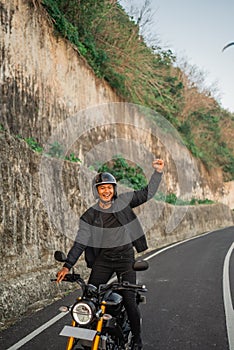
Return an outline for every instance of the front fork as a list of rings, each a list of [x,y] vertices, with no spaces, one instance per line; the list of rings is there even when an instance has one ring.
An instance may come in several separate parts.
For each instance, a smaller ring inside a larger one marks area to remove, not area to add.
[[[69,337],[67,343],[66,350],[72,350],[73,345],[74,343],[74,339],[75,341],[74,337]],[[71,325],[74,327],[76,326],[76,322],[73,320]]]
[[[98,350],[99,343],[102,329],[103,323],[103,316],[105,312],[106,307],[106,303],[104,302],[102,302],[101,308],[102,312],[102,316],[99,319],[97,323],[96,331],[97,331],[96,335],[94,339],[93,344],[91,349],[94,350]]]
[[[102,329],[103,323],[103,317],[100,317],[97,323],[96,330],[97,332],[92,344],[91,350],[98,350],[99,343]],[[72,350],[73,345],[75,340],[74,337],[69,337],[68,341],[67,342],[66,350]],[[106,307],[106,303],[104,301],[101,306],[102,315],[104,315]],[[74,321],[72,321],[72,326],[74,327],[76,326],[76,322]]]

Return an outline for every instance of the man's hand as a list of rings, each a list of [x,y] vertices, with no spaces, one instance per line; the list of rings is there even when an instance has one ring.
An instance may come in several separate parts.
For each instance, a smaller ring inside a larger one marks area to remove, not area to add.
[[[57,283],[61,282],[68,273],[69,271],[69,269],[65,267],[63,267],[59,272],[58,270],[57,277]]]
[[[163,171],[164,165],[164,160],[160,159],[156,159],[152,162],[152,166],[157,172],[161,173]]]

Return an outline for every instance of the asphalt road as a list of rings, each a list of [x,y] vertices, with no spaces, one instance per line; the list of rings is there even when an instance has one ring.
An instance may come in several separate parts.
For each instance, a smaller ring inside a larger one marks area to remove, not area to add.
[[[144,276],[144,281],[149,288],[146,305],[142,309],[145,350],[185,350],[189,349],[206,350],[214,349],[223,350],[229,349],[227,335],[224,309],[223,290],[223,269],[224,259],[230,246],[234,240],[234,228],[232,227],[192,240],[174,247],[150,259],[150,269]],[[230,273],[232,290],[234,294],[234,260],[233,255],[230,264]]]
[[[234,240],[234,227],[222,229],[164,249],[155,253],[154,257],[151,253],[146,256],[150,264],[150,269],[144,272],[138,272],[139,281],[145,283],[148,289],[147,298],[147,304],[140,306],[143,317],[143,332],[144,350],[208,350],[212,349],[221,350],[233,350],[234,347],[229,348],[230,339],[228,334],[224,308],[225,298],[223,291],[223,270],[225,258]],[[65,350],[66,339],[58,335],[64,324],[70,324],[70,315],[65,316],[21,346],[10,347],[26,336],[39,328],[54,317],[59,314],[58,309],[60,305],[70,305],[78,293],[73,293],[67,297],[39,311],[32,316],[23,319],[5,331],[0,333],[0,349],[9,349],[13,350],[19,348],[25,350]],[[234,278],[234,253],[232,253],[228,262],[229,276],[228,281],[230,286],[231,306],[229,304],[230,318],[233,318]]]

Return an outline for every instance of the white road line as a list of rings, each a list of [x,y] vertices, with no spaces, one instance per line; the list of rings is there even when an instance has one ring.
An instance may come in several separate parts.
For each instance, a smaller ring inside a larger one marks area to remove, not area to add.
[[[234,350],[234,313],[232,299],[230,287],[229,271],[230,261],[231,256],[234,249],[234,242],[229,249],[224,261],[223,272],[223,294],[224,304],[226,319],[227,332],[229,344],[229,348],[230,350]]]
[[[179,242],[173,243],[172,244],[153,253],[147,257],[142,260],[149,260],[154,257],[172,248],[173,248],[178,245],[185,243],[189,241],[194,240],[209,234],[221,230],[219,229],[215,231],[206,232],[197,236],[192,237]]]
[[[57,315],[53,318],[44,324],[28,335],[13,345],[9,348],[6,350],[16,350],[18,349],[35,337],[49,327],[55,323],[60,319],[65,316],[68,312],[64,312],[66,313],[61,313]]]

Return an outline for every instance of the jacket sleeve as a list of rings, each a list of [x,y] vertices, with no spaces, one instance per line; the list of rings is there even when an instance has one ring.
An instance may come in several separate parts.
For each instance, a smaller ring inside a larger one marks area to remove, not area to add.
[[[69,268],[67,269],[71,269],[75,264],[85,249],[86,247],[79,243],[75,241],[67,256],[67,259],[64,265],[62,266]]]
[[[146,187],[140,190],[134,191],[133,194],[132,198],[130,202],[130,207],[133,208],[138,206],[146,202],[152,198],[156,193],[162,178],[162,173],[160,173],[156,171],[154,171],[148,184]]]
[[[133,242],[133,246],[137,249],[135,250],[139,253],[144,251],[148,249],[147,241],[145,235],[144,235],[140,237],[134,241]]]
[[[68,253],[66,261],[64,265],[65,268],[66,266],[69,270],[72,266],[73,267],[88,245],[88,244],[90,237],[90,225],[86,222],[85,221],[83,215],[80,220],[79,227],[75,241],[73,245]]]

